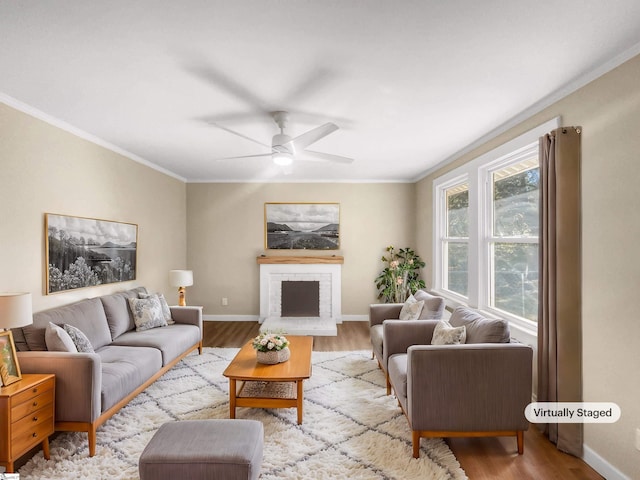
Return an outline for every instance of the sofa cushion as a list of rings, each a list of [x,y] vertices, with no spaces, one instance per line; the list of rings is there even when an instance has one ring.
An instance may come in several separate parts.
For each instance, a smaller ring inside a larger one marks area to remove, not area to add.
[[[424,301],[417,301],[412,294],[405,302],[400,312],[399,317],[400,320],[415,320],[419,318],[422,311],[424,305]]]
[[[477,343],[510,343],[510,329],[507,321],[502,319],[489,319],[484,317],[476,311],[465,307],[457,307],[452,314],[449,323],[455,327],[466,326],[466,343],[470,344]]]
[[[438,320],[443,318],[445,306],[445,301],[443,297],[435,296],[423,290],[418,290],[413,295],[417,301],[423,301],[424,305],[420,315],[419,319],[423,319]]]
[[[162,365],[160,351],[154,348],[126,347],[108,345],[97,351],[101,358],[102,365],[101,410],[103,412],[110,408],[158,372]]]
[[[447,321],[439,321],[434,330],[431,342],[432,345],[447,345],[464,344],[466,339],[466,326],[454,327]]]
[[[144,299],[138,298],[128,298],[129,304],[133,313],[134,321],[138,332],[158,327],[167,326],[158,297],[154,295]]]
[[[86,335],[78,328],[68,324],[64,324],[63,327],[66,332],[69,336],[76,348],[77,352],[84,353],[95,353],[94,349]]]
[[[388,360],[388,374],[392,385],[399,401],[406,400],[407,394],[407,354],[393,354]]]
[[[162,328],[157,328],[141,331],[134,331],[128,332],[115,339],[112,345],[140,347],[152,347],[162,352],[162,365],[166,365],[183,353],[189,348],[200,342],[201,338],[200,328],[196,326],[176,323]]]
[[[135,328],[133,316],[128,303],[128,298],[137,298],[140,293],[146,293],[146,289],[142,286],[137,288],[126,291],[100,297],[102,303],[104,308],[111,337],[113,339],[126,332]]]
[[[45,339],[47,350],[73,353],[77,353],[78,349],[70,336],[65,329],[50,322],[45,331]]]
[[[91,298],[72,304],[40,312],[33,315],[33,324],[23,328],[24,337],[30,350],[41,351],[47,351],[45,336],[46,328],[50,322],[59,325],[68,324],[79,328],[87,337],[93,348],[97,349],[112,342],[104,309],[99,298]]]

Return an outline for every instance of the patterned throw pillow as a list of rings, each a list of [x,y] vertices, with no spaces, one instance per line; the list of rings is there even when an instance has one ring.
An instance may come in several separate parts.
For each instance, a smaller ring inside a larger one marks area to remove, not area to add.
[[[466,340],[466,330],[465,326],[457,327],[453,327],[448,321],[445,320],[439,321],[434,330],[431,345],[447,345],[464,344]]]
[[[129,298],[130,307],[133,313],[134,321],[136,327],[136,331],[142,331],[158,327],[162,327],[168,325],[163,315],[162,308],[159,299],[155,294],[146,299]]]
[[[174,324],[176,322],[172,318],[170,308],[163,294],[160,293],[156,294],[151,294],[140,292],[139,294],[139,298],[146,299],[152,296],[157,296],[161,306],[164,319],[168,325]]]
[[[424,301],[417,301],[411,294],[404,304],[400,312],[399,319],[402,320],[417,320],[420,316],[424,305]]]
[[[81,330],[74,326],[68,324],[64,324],[63,327],[65,331],[66,331],[76,347],[78,352],[83,353],[95,353],[93,348],[89,340],[85,334]]]
[[[78,351],[76,346],[72,339],[65,329],[51,322],[50,321],[45,330],[45,341],[48,351],[57,351],[73,353],[77,353]]]

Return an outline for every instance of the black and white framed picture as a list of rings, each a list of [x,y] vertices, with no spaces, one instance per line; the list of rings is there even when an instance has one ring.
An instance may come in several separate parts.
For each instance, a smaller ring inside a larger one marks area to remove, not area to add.
[[[53,214],[45,214],[46,256],[46,293],[50,294],[75,289],[106,284],[135,280],[136,276],[137,241],[137,225],[106,220]]]
[[[340,205],[336,203],[265,203],[265,249],[297,249],[320,250],[334,250],[339,249],[340,241]]]

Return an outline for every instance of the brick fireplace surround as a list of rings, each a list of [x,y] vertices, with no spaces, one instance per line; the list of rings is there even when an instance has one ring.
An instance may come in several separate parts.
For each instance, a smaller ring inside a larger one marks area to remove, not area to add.
[[[261,331],[282,330],[290,334],[311,335],[337,335],[336,323],[341,323],[341,267],[344,260],[342,256],[260,256],[256,259],[260,267],[260,315]],[[282,317],[282,283],[288,281],[316,281],[319,285],[319,317]]]

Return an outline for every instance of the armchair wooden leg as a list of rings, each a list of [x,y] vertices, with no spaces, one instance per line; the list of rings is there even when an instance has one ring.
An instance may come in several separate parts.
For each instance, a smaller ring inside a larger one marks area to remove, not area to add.
[[[420,432],[413,429],[412,434],[413,459],[414,458],[419,458],[420,444]]]
[[[517,431],[517,442],[518,454],[522,456],[524,449],[524,431]]]
[[[391,388],[390,379],[388,373],[385,374],[386,382],[386,394],[389,395],[391,394]]]

